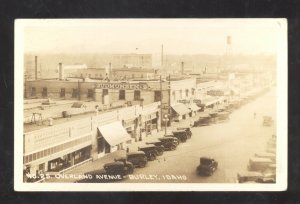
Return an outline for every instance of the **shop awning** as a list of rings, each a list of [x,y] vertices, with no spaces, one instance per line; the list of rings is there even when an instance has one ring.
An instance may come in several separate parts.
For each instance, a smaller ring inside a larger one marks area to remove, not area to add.
[[[122,125],[120,121],[115,121],[117,122],[110,123],[106,125],[100,126],[99,125],[98,129],[107,142],[112,146],[114,146],[123,142],[125,142],[131,139],[131,137],[130,136]]]
[[[201,102],[201,104],[205,104],[203,105],[208,106],[214,104],[218,102],[218,99],[214,97],[206,97],[208,98],[204,98]]]
[[[180,103],[172,105],[171,104],[172,109],[178,114],[180,115],[184,115],[190,113],[190,111],[184,104]]]
[[[201,108],[196,105],[195,103],[191,103],[189,107],[189,109],[191,109],[193,111],[197,111],[201,109]]]

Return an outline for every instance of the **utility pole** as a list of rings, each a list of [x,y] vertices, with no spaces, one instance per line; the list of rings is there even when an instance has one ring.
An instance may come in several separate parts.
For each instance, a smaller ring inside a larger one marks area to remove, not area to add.
[[[168,103],[168,109],[169,121],[170,126],[171,124],[171,85],[170,80],[171,82],[170,73],[169,75],[168,90],[168,96],[169,94]]]
[[[80,85],[80,81],[78,79],[78,99],[80,102],[81,98],[81,92],[80,87],[81,89]]]
[[[35,56],[35,80],[37,80],[37,56]]]
[[[162,79],[160,74],[160,95],[161,93],[160,102],[160,121],[161,119],[160,124],[162,123],[162,116],[163,118],[162,111],[162,95],[163,97],[162,92]]]
[[[162,43],[161,52],[161,66],[162,68],[164,64],[163,61],[163,45]]]

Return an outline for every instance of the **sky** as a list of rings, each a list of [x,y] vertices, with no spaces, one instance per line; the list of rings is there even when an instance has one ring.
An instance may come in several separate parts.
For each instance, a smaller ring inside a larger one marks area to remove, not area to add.
[[[221,55],[225,53],[227,49],[226,38],[230,35],[232,40],[231,49],[232,54],[273,54],[277,52],[278,46],[278,34],[282,29],[282,20],[276,19],[92,19],[78,19],[76,20],[23,20],[24,32],[24,53],[31,52],[37,53],[41,52],[68,53],[146,53],[157,54],[161,53],[161,45],[164,44],[164,54],[216,54]]]

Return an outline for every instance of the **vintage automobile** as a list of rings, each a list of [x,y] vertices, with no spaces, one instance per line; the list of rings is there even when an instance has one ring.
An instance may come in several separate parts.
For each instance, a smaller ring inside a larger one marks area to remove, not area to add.
[[[271,167],[269,166],[275,162],[268,158],[266,158],[253,157],[249,159],[248,170],[251,171],[258,171],[263,172],[269,168]]]
[[[132,163],[127,161],[121,161],[123,162],[117,161],[113,162],[112,162],[104,164],[104,169],[107,174],[112,175],[121,175],[122,177],[128,175],[128,174],[132,174],[134,170],[134,167]]]
[[[264,177],[258,178],[256,182],[259,183],[276,183],[276,173],[272,172],[273,173],[264,173],[263,176]]]
[[[218,167],[218,163],[214,158],[208,157],[201,157],[200,159],[200,163],[199,167],[198,165],[196,170],[198,175],[211,176],[214,172],[215,171],[216,171]]]
[[[273,124],[273,120],[271,116],[263,116],[263,126],[272,126]]]
[[[203,116],[199,117],[199,119],[195,121],[193,127],[205,126],[209,126],[212,122],[212,120],[210,116],[208,114],[207,116]]]
[[[163,155],[165,148],[162,143],[162,142],[157,140],[155,141],[146,142],[147,145],[154,145],[156,146],[157,154],[158,152],[157,156],[159,156]]]
[[[146,154],[148,161],[152,161],[155,160],[157,155],[158,155],[157,148],[155,145],[147,145],[139,147],[138,146],[138,151],[142,151]]]
[[[162,138],[158,138],[158,139],[164,147],[164,150],[175,150],[178,145],[178,139],[173,137],[160,137]]]
[[[253,171],[242,171],[244,172],[239,172],[237,175],[237,182],[240,183],[244,183],[257,182],[258,179],[263,178],[263,174],[261,172]]]
[[[169,138],[174,138],[174,142],[178,143],[176,144],[177,146],[180,144],[180,140],[171,133],[170,134],[164,135],[164,137]]]
[[[146,166],[147,162],[148,162],[147,157],[145,153],[141,151],[138,151],[134,152],[128,152],[126,155],[126,157],[121,157],[115,158],[115,161],[125,162],[129,162],[133,164],[135,166],[133,167],[138,167],[142,168]]]
[[[271,153],[277,154],[276,153],[276,148],[268,147],[267,146],[266,152]]]
[[[260,153],[255,153],[254,157],[255,156],[256,157],[263,158],[267,158],[272,160],[273,161],[277,160],[276,159],[276,155],[274,153],[264,152],[258,152]]]
[[[178,127],[177,130],[185,130],[187,134],[188,138],[189,139],[190,139],[192,135],[191,128],[189,127]]]
[[[222,111],[224,112],[219,112],[216,118],[216,121],[219,122],[224,122],[229,120],[229,117],[230,113],[226,111]]]
[[[187,132],[184,130],[179,130],[175,131],[172,131],[172,133],[174,136],[175,137],[179,140],[180,143],[185,143],[187,141],[188,137]]]

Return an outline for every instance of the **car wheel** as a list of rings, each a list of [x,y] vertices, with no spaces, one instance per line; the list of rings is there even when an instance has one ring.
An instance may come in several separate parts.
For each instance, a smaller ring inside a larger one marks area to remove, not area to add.
[[[174,151],[176,147],[173,145],[169,148],[173,151],[173,149]]]
[[[155,155],[151,154],[149,158],[150,161],[156,160],[154,159],[156,158]]]
[[[140,168],[144,168],[146,166],[146,162],[140,162],[139,165]]]

